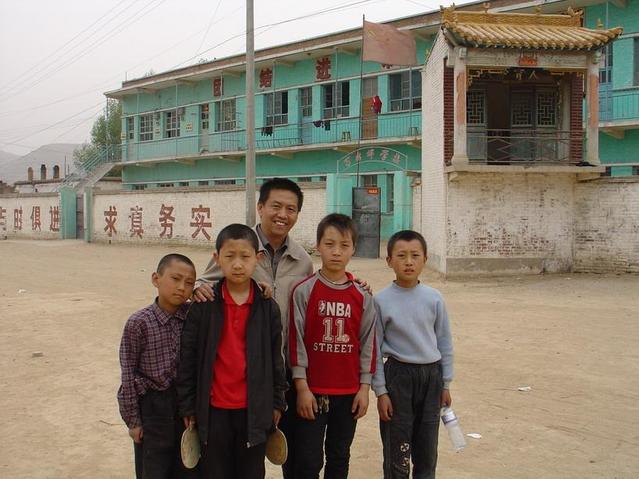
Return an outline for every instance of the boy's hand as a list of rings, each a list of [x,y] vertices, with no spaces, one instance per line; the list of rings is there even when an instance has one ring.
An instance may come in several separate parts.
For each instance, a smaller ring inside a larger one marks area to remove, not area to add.
[[[311,390],[307,388],[301,391],[298,390],[297,403],[297,413],[303,418],[309,420],[315,420],[315,415],[318,411],[318,406],[317,401]]]
[[[440,407],[450,407],[452,403],[452,400],[449,389],[443,389],[441,395],[440,403]]]
[[[390,421],[393,415],[393,408],[391,400],[388,393],[380,395],[377,399],[377,405],[379,416],[382,421]]]
[[[282,412],[279,410],[278,409],[274,409],[273,412],[273,423],[275,427],[278,427],[280,421],[282,416]]]
[[[266,299],[271,299],[273,296],[273,288],[268,283],[264,282],[257,282],[258,285],[262,291],[262,297]]]
[[[354,415],[354,419],[356,420],[363,417],[366,414],[369,402],[369,390],[370,386],[367,384],[361,384],[359,390],[355,396],[353,402],[351,411]]]
[[[215,297],[212,286],[207,283],[202,283],[198,288],[194,290],[193,295],[193,300],[198,303],[209,301],[213,301]]]
[[[354,278],[354,280],[352,280],[362,287],[365,291],[371,295],[373,294],[372,289],[368,283],[364,280],[360,278]]]
[[[142,442],[143,434],[143,430],[142,426],[138,426],[133,428],[129,428],[128,433],[129,431],[129,436],[132,438],[135,443],[140,443]]]
[[[183,420],[185,428],[188,429],[191,425],[195,426],[196,421],[195,420],[195,416],[185,416],[187,417],[183,417]]]

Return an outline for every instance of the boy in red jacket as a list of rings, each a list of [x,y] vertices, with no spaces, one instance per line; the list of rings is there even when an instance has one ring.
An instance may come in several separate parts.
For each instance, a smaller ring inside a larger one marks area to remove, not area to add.
[[[366,415],[371,380],[375,367],[375,312],[371,296],[355,282],[345,268],[353,254],[358,234],[351,217],[339,214],[329,214],[319,224],[317,230],[317,246],[322,262],[321,269],[298,284],[292,292],[290,313],[289,346],[292,374],[297,392],[297,411],[299,418],[297,437],[297,455],[294,467],[296,477],[308,479],[318,478],[323,464],[324,446],[326,455],[325,479],[346,478],[348,474],[350,450],[356,427],[356,420]]]

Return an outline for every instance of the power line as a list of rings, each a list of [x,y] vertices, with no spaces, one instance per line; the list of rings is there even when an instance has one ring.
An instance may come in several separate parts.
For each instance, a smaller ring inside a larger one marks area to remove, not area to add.
[[[202,46],[208,34],[213,23],[213,21],[215,17],[222,2],[222,0],[219,0],[207,27],[206,31],[200,43],[200,44],[196,50],[196,55]]]
[[[35,75],[48,68],[56,62],[59,58],[52,58],[52,56],[63,50],[74,41],[115,10],[123,3],[128,0],[122,0],[103,15],[96,20],[65,43],[54,51],[25,71],[1,87],[2,89],[13,88],[15,83],[27,74],[36,69]],[[104,24],[89,36],[85,41],[100,30],[102,28],[112,21],[133,5],[132,3]],[[77,45],[71,48],[68,53],[76,48]]]
[[[0,101],[4,101],[8,96],[19,94],[35,86],[54,75],[65,68],[76,62],[91,52],[93,48],[103,43],[123,30],[130,25],[146,15],[167,0],[151,0],[140,9],[133,14],[129,19],[117,25],[75,56],[68,60],[51,72],[46,72],[29,84],[25,86],[20,90],[6,93],[8,95],[0,99]],[[143,11],[152,5],[148,11]],[[156,3],[155,6],[151,4]]]

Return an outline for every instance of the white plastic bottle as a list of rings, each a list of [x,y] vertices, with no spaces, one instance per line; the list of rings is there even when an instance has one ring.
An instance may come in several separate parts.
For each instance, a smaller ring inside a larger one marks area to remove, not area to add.
[[[441,409],[441,415],[442,421],[446,428],[455,452],[463,450],[466,445],[466,441],[458,420],[453,410],[447,406]]]

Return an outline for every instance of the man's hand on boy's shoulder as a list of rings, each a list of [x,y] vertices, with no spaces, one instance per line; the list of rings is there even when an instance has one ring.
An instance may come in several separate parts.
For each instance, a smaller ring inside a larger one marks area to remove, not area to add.
[[[265,282],[259,282],[257,283],[262,293],[262,297],[265,299],[271,299],[273,296],[273,288],[269,283]]]
[[[354,415],[354,419],[357,420],[361,418],[366,414],[369,403],[369,393],[370,385],[366,384],[361,384],[359,390],[356,394],[354,398],[351,411]]]
[[[452,404],[452,397],[451,397],[449,389],[443,389],[441,394],[440,407],[450,407]]]
[[[196,303],[200,303],[209,301],[213,301],[215,297],[213,289],[211,284],[207,283],[202,283],[199,287],[194,290],[192,298]]]
[[[142,442],[143,434],[143,430],[142,426],[136,426],[138,427],[129,428],[128,433],[129,431],[129,436],[132,438],[135,443],[140,443]]]
[[[390,421],[393,415],[393,409],[392,402],[388,393],[380,395],[377,399],[377,404],[378,412],[379,416],[382,421]]]
[[[353,281],[363,288],[363,289],[372,296],[373,292],[371,286],[364,280],[360,278],[354,278]]]

